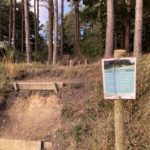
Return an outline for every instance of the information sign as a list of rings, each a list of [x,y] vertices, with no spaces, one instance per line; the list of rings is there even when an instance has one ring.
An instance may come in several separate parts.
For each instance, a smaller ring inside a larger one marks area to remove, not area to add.
[[[136,58],[122,58],[118,59],[102,59],[102,68],[103,78],[104,94],[104,98],[107,99],[135,99],[136,95]]]

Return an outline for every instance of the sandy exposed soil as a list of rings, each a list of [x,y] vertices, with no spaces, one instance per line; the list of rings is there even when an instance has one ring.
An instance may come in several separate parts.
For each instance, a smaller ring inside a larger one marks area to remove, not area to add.
[[[27,97],[26,98],[18,96],[12,106],[2,114],[0,120],[1,120],[0,129],[0,137],[9,138],[21,139],[36,140],[42,140],[40,139],[44,138],[43,135],[47,135],[51,133],[60,127],[61,123],[60,114],[61,106],[62,105],[58,104],[59,98],[55,95],[41,96],[39,92],[35,93],[34,93]]]

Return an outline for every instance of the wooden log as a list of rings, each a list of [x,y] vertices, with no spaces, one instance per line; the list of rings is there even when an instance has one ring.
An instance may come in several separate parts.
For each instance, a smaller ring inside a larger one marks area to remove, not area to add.
[[[55,91],[56,93],[65,86],[69,86],[71,88],[78,88],[82,87],[82,83],[78,82],[17,82],[13,83],[10,83],[14,86],[15,90],[44,90]]]
[[[41,150],[41,141],[31,141],[17,140],[0,139],[0,150]]]
[[[43,149],[41,150],[53,150],[52,142],[43,142]]]
[[[56,91],[54,92],[58,93],[58,90],[62,88],[63,88],[64,85],[63,82],[15,82],[17,83],[13,83],[15,90],[45,90]]]

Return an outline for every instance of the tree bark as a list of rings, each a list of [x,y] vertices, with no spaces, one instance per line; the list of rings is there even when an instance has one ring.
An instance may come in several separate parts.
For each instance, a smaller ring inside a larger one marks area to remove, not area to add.
[[[100,44],[99,42],[100,46],[100,57],[101,57],[103,53],[102,42],[102,25],[101,12],[101,0],[99,0],[99,5],[100,3],[99,8],[99,26],[100,30],[99,32],[100,40]]]
[[[125,49],[125,26],[124,26],[121,32],[121,40],[120,38],[121,42],[121,46],[120,44],[121,49]]]
[[[2,10],[1,1],[0,2],[0,42],[2,39],[2,27],[1,29],[2,25],[1,14],[2,13],[1,8]]]
[[[24,6],[25,20],[25,36],[26,50],[26,55],[27,63],[31,63],[32,59],[31,58],[31,47],[30,43],[31,45],[30,38],[30,33],[29,18],[29,4],[28,0],[24,0]]]
[[[21,31],[21,50],[23,54],[24,51],[24,0],[22,0],[22,18]]]
[[[77,0],[75,2],[74,0],[75,6],[75,52],[78,56],[80,53],[80,29],[79,14],[79,1]]]
[[[49,0],[48,3],[48,64],[50,65],[52,63],[53,53],[53,0]]]
[[[38,37],[39,33],[39,0],[37,0],[37,52],[38,54],[39,46],[39,35]]]
[[[16,0],[13,0],[13,9],[12,13],[13,11],[13,15],[12,28],[12,48],[15,49],[16,47]]]
[[[12,44],[12,0],[10,0],[9,13],[9,45],[11,48]]]
[[[54,44],[53,59],[53,65],[56,65],[57,61],[58,46],[58,1],[56,0],[54,0]]]
[[[34,25],[35,39],[35,55],[37,55],[38,43],[38,34],[37,27],[38,29],[37,24],[37,8],[38,10],[37,5],[37,0],[34,0]]]
[[[136,6],[135,11],[136,9],[135,14],[135,26],[134,41],[134,56],[137,56],[141,54],[142,50],[142,29],[143,19],[142,21],[143,15],[143,0],[136,0]]]
[[[118,45],[118,41],[117,32],[115,29],[114,34],[114,48],[117,49]]]
[[[64,0],[61,0],[61,42],[60,55],[61,60],[63,56],[64,40],[64,28],[63,23],[64,25],[64,18],[63,20],[64,14]]]
[[[130,5],[131,1],[129,0],[125,0],[125,1],[127,8],[127,12],[125,20],[125,50],[128,52],[130,52],[130,13],[131,9],[130,11]]]
[[[106,36],[105,51],[105,57],[112,57],[113,53],[113,51],[114,45],[113,47],[114,39],[114,0],[107,0],[107,21]]]

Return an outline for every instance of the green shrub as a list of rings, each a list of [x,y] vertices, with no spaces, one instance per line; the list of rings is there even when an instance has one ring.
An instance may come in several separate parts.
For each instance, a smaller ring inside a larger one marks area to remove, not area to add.
[[[62,117],[66,119],[69,118],[71,118],[73,116],[74,112],[72,108],[70,107],[65,105],[62,109],[61,114]]]
[[[85,137],[89,134],[91,130],[89,125],[85,124],[78,123],[80,124],[76,124],[73,128],[73,132],[74,138],[76,142],[76,144],[77,148],[80,144],[82,144],[83,141]]]

